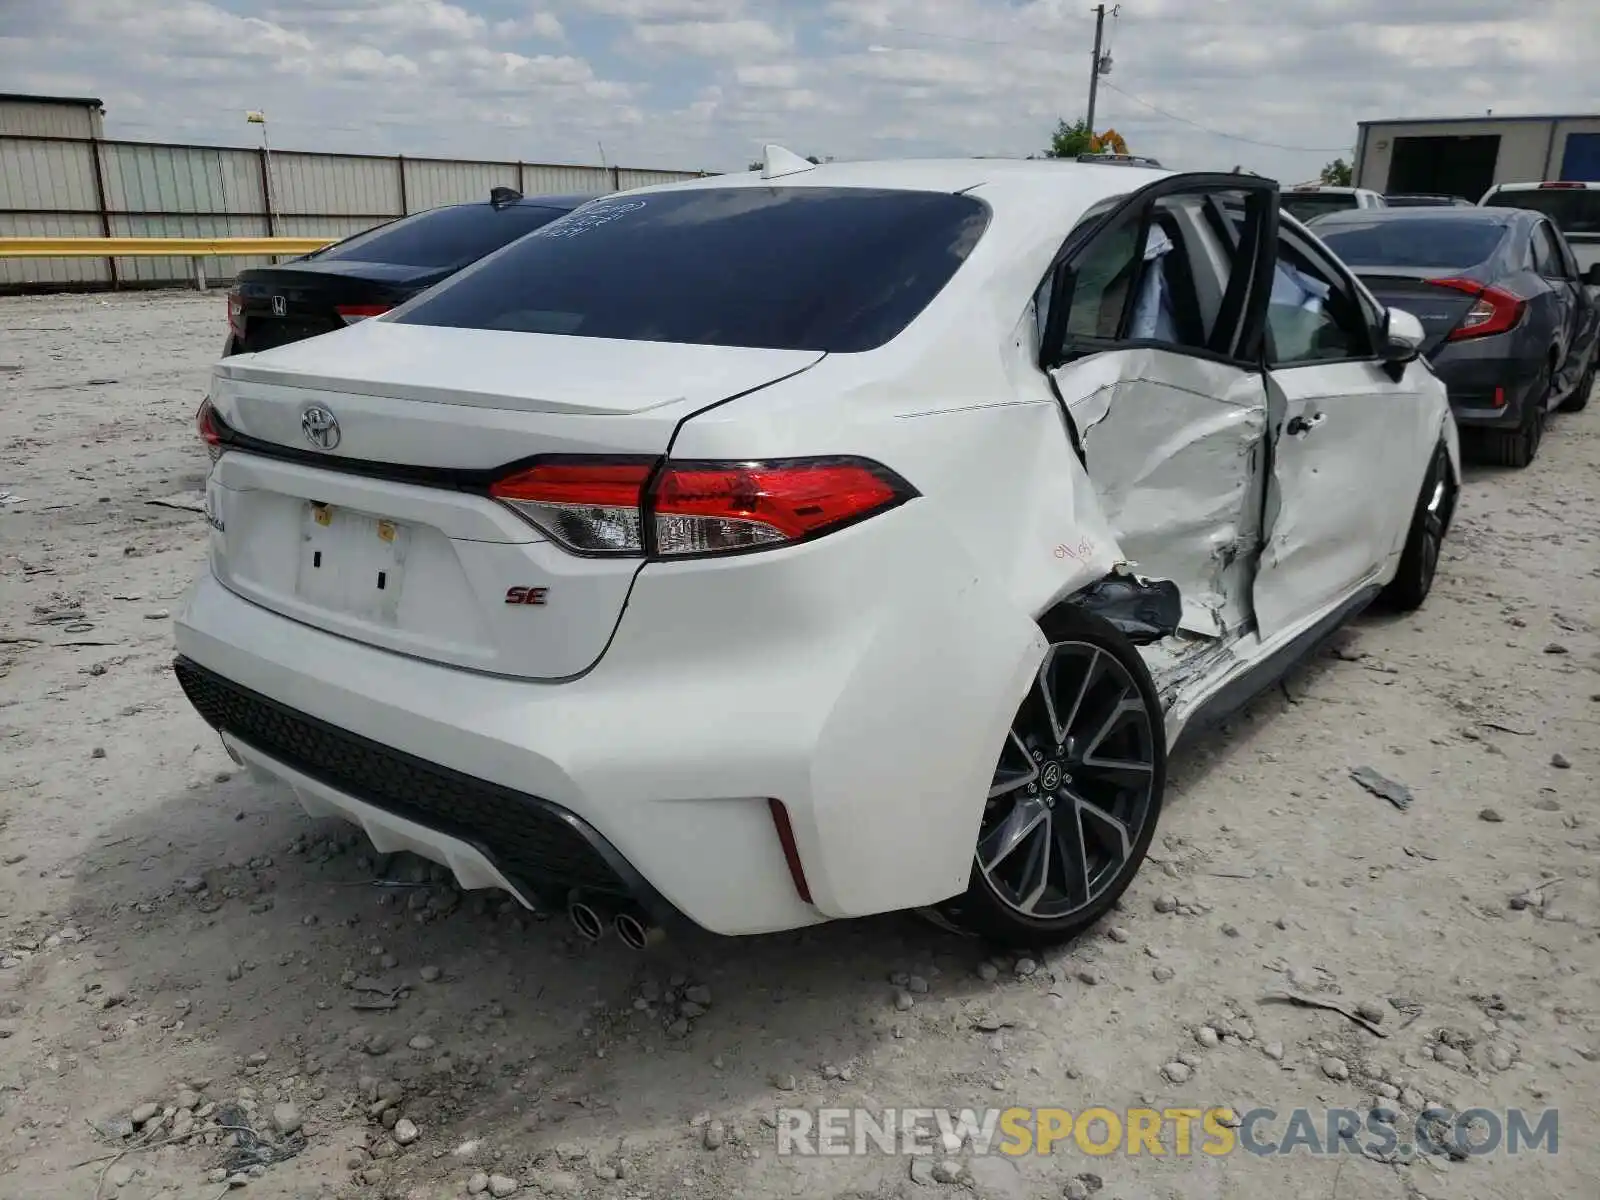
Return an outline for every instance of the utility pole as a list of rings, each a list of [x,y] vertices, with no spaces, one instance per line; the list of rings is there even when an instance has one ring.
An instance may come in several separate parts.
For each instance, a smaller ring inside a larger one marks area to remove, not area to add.
[[[1095,133],[1095,115],[1099,75],[1108,73],[1109,63],[1104,61],[1102,50],[1104,24],[1107,13],[1107,5],[1100,4],[1095,7],[1096,21],[1094,44],[1092,54],[1091,73],[1086,121],[1091,138]],[[1111,15],[1116,18],[1120,8],[1119,4],[1111,7]]]

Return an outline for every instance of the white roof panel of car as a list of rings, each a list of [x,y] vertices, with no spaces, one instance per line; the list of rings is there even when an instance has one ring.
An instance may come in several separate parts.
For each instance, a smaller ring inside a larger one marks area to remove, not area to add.
[[[723,175],[640,189],[636,193],[701,188],[751,187],[863,187],[959,193],[981,187],[981,195],[992,204],[1009,206],[1014,201],[1044,200],[1053,205],[1074,204],[1084,208],[1106,197],[1133,191],[1173,172],[1129,165],[1086,164],[1068,160],[938,159],[824,163],[811,170],[774,179],[763,179],[760,172]]]
[[[1510,191],[1558,190],[1581,189],[1600,189],[1600,182],[1590,181],[1535,181],[1531,182],[1513,182],[1494,185],[1489,192]]]

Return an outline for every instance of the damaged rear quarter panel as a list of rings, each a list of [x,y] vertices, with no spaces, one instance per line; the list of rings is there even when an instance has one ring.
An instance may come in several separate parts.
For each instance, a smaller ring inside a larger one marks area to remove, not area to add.
[[[928,464],[941,484],[930,498],[975,562],[1027,613],[1036,617],[1064,597],[1106,576],[1125,555],[1103,512],[1101,503],[1073,448],[1060,405],[1051,397],[1029,402],[915,414],[901,418],[907,432],[915,432],[922,452],[946,460]]]

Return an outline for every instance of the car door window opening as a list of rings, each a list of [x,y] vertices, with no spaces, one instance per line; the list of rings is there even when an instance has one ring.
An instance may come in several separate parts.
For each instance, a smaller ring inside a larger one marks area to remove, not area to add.
[[[1286,227],[1279,230],[1277,284],[1267,310],[1269,368],[1279,369],[1345,360],[1374,360],[1377,350],[1373,329],[1353,283],[1292,229]]]
[[[1118,214],[1090,213],[1068,237],[1063,266],[1043,283],[1035,296],[1035,315],[1041,339],[1041,362],[1050,367],[1115,346],[1144,346],[1228,362],[1250,361],[1254,339],[1247,303],[1255,269],[1254,238],[1266,203],[1234,188],[1230,199],[1240,214],[1241,229],[1229,229],[1211,212],[1219,197],[1207,190],[1151,198]],[[1060,304],[1064,311],[1052,314],[1052,306]]]

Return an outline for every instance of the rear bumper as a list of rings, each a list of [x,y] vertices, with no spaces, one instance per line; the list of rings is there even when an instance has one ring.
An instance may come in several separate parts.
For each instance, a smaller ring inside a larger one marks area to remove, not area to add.
[[[584,887],[632,895],[655,914],[675,910],[711,932],[744,935],[935,903],[966,888],[979,817],[1006,728],[1045,649],[1036,623],[996,590],[911,505],[803,547],[717,563],[654,565],[642,572],[611,647],[593,671],[558,684],[485,675],[408,657],[306,626],[239,597],[208,573],[194,586],[174,624],[181,674],[201,713],[244,747],[240,755],[293,787],[312,812],[333,809],[437,861],[468,864],[462,880],[504,878],[520,891]],[[812,903],[802,901],[774,823],[770,798],[785,805]]]
[[[336,814],[363,826],[379,848],[405,848],[452,867],[463,887],[503,886],[527,902],[582,889],[638,902],[660,922],[676,913],[718,933],[752,933],[804,926],[826,918],[798,896],[763,796],[726,797],[712,778],[705,781],[710,800],[651,795],[648,756],[659,771],[665,747],[628,745],[624,704],[599,704],[584,682],[547,686],[492,677],[396,655],[299,624],[234,595],[208,574],[196,585],[176,621],[177,675],[192,703],[255,770],[288,786],[312,815]],[[611,792],[600,779],[624,766],[644,767],[628,792]]]
[[[339,816],[363,827],[379,852],[411,851],[444,862],[467,889],[499,886],[533,907],[534,898],[560,902],[556,889],[630,898],[659,924],[668,926],[681,917],[618,852],[585,821],[549,801],[482,781],[341,729],[238,685],[180,655],[173,666],[179,683],[199,714],[223,735],[226,745],[254,771],[288,784],[311,814]]]
[[[1522,421],[1524,409],[1538,381],[1540,364],[1535,360],[1498,353],[1484,353],[1452,345],[1443,349],[1432,363],[1435,372],[1447,386],[1452,411],[1459,425],[1498,428],[1514,428]]]

